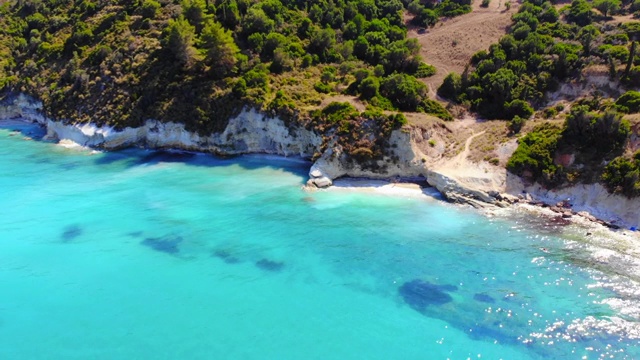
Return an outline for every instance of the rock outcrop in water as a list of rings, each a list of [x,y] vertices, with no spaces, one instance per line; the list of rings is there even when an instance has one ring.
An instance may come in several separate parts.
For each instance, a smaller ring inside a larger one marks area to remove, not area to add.
[[[378,179],[388,179],[396,177],[423,177],[450,201],[470,204],[476,207],[483,207],[487,204],[506,206],[505,198],[514,198],[524,191],[535,200],[551,203],[568,200],[576,211],[587,211],[607,221],[616,220],[620,225],[640,226],[640,199],[631,199],[609,193],[599,184],[583,184],[556,190],[548,190],[536,185],[526,186],[516,177],[497,167],[486,167],[470,162],[457,163],[453,166],[429,158],[419,145],[426,140],[418,127],[407,127],[392,132],[388,142],[388,153],[381,159],[372,164],[362,164],[345,154],[339,145],[330,142],[324,150],[322,135],[301,127],[288,126],[279,118],[273,118],[254,110],[244,110],[237,116],[231,119],[223,132],[204,136],[186,130],[183,124],[148,120],[143,127],[118,130],[111,127],[99,127],[92,124],[69,124],[49,119],[42,114],[42,103],[21,93],[0,105],[0,119],[24,118],[46,126],[48,139],[71,142],[84,146],[108,149],[117,149],[134,146],[141,146],[153,148],[169,148],[228,155],[260,153],[310,158],[315,154],[321,154],[313,164],[309,172],[309,184],[320,188],[331,186],[334,179],[341,177],[362,177]],[[461,161],[460,157],[449,162]]]
[[[70,225],[65,228],[61,236],[63,242],[69,242],[75,239],[81,235],[82,235],[83,229],[77,225]]]
[[[284,267],[284,263],[264,258],[255,263],[256,266],[261,269],[266,271],[275,272],[281,271]]]
[[[405,283],[397,290],[403,299],[410,307],[419,312],[424,312],[429,307],[442,305],[452,301],[453,299],[446,291],[454,291],[458,288],[448,285],[441,286],[422,280],[416,279]]]
[[[179,253],[179,245],[184,239],[179,236],[169,235],[165,236],[156,238],[146,238],[140,242],[142,243],[140,244],[150,247],[151,249],[173,255]]]

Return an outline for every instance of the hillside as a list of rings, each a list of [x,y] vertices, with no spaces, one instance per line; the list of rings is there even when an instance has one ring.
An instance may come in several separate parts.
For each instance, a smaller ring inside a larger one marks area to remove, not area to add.
[[[640,195],[640,155],[638,151],[638,123],[634,114],[640,110],[640,58],[637,47],[640,25],[635,19],[640,3],[611,0],[576,0],[569,4],[556,4],[542,0],[526,0],[521,4],[498,1],[445,0],[441,2],[397,0],[297,0],[211,0],[65,1],[11,0],[0,4],[0,95],[27,94],[43,101],[46,116],[66,123],[108,125],[118,129],[143,126],[148,119],[184,124],[187,130],[203,135],[222,133],[231,118],[248,109],[281,119],[290,127],[304,128],[322,136],[322,151],[339,145],[344,156],[366,166],[389,155],[391,133],[404,126],[421,127],[435,136],[427,153],[458,160],[461,151],[473,161],[503,167],[527,180],[552,187],[581,183],[603,182],[610,191],[632,197]],[[477,136],[471,145],[467,140],[471,135]]]
[[[140,126],[148,119],[184,123],[189,130],[204,134],[223,131],[229,118],[246,108],[254,108],[302,126],[310,126],[330,137],[335,136],[351,151],[354,143],[378,157],[385,138],[373,142],[363,133],[384,134],[405,123],[404,117],[393,115],[398,111],[429,112],[446,119],[452,118],[438,103],[428,99],[426,87],[416,79],[432,75],[435,69],[421,60],[419,43],[407,38],[403,15],[405,4],[397,0],[365,1],[225,1],[186,0],[180,1],[55,1],[5,1],[0,7],[0,49],[3,55],[0,65],[0,87],[7,93],[26,93],[42,100],[47,116],[67,122],[105,124],[118,128]],[[333,106],[326,99],[360,99],[358,109]],[[442,12],[448,14],[459,6],[452,0]],[[362,129],[363,122],[374,118],[377,127]],[[342,111],[339,116],[332,116],[331,111]]]
[[[451,72],[462,73],[474,54],[482,50],[488,50],[490,45],[497,42],[500,38],[506,34],[511,21],[511,16],[517,12],[519,4],[515,3],[507,10],[503,2],[493,0],[486,8],[481,6],[481,1],[475,1],[472,5],[473,11],[456,17],[443,20],[420,34],[422,28],[412,24],[413,16],[408,16],[407,21],[409,30],[408,37],[417,39],[421,45],[421,54],[425,60],[436,68],[436,73],[425,80],[434,95],[446,75]]]
[[[629,21],[625,14],[640,9],[640,5],[610,1],[589,3],[583,0],[575,0],[571,4],[555,6],[549,2],[536,0],[524,2],[513,16],[508,33],[487,50],[481,50],[472,56],[469,66],[461,73],[449,73],[438,90],[438,95],[477,113],[482,118],[507,120],[511,136],[517,137],[523,128],[529,132],[518,140],[519,145],[506,165],[509,171],[522,177],[529,182],[536,182],[551,188],[580,183],[602,182],[611,191],[632,197],[640,194],[638,169],[637,122],[625,115],[638,112],[637,100],[640,93],[633,91],[640,85],[640,60],[636,51],[640,22]],[[500,159],[494,151],[499,147],[494,144],[485,159]],[[538,119],[537,126],[526,127],[527,119]],[[610,14],[614,14],[625,21],[616,22]]]

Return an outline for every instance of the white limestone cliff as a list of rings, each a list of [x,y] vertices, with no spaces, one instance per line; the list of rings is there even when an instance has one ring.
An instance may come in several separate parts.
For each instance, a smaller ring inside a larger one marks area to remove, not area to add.
[[[423,160],[423,155],[412,140],[412,133],[408,128],[392,131],[389,141],[389,154],[374,163],[359,164],[342,152],[342,146],[335,144],[331,144],[321,157],[315,161],[310,170],[310,177],[309,184],[319,187],[331,186],[332,180],[342,177],[353,177],[377,179],[387,179],[397,177],[421,177],[425,176],[427,169]]]
[[[424,134],[419,128],[407,127],[392,132],[389,141],[388,154],[382,159],[374,163],[360,164],[342,152],[342,148],[335,143],[328,144],[327,148],[313,164],[309,172],[309,184],[318,187],[331,186],[333,180],[342,177],[359,177],[379,179],[423,177],[449,200],[479,206],[485,203],[501,205],[498,200],[501,194],[513,197],[526,193],[535,200],[551,203],[568,200],[576,211],[587,211],[599,218],[626,226],[640,226],[640,199],[629,199],[620,195],[609,194],[600,184],[579,185],[556,190],[547,190],[538,185],[524,186],[518,177],[507,173],[505,169],[483,163],[473,163],[467,160],[464,152],[455,158],[434,160],[422,151],[421,143],[425,141]],[[116,149],[134,146],[143,146],[153,148],[171,148],[227,155],[262,153],[310,158],[321,150],[322,136],[302,127],[287,127],[283,121],[253,110],[244,110],[237,116],[229,120],[228,125],[222,133],[203,136],[187,131],[182,124],[149,120],[142,127],[118,130],[107,126],[100,127],[92,124],[68,124],[46,118],[42,112],[42,103],[24,95],[18,95],[11,101],[0,105],[0,119],[24,118],[46,126],[48,139],[77,143],[83,146],[107,149]]]
[[[12,102],[0,107],[0,118],[19,117],[40,123],[47,128],[47,139],[72,141],[82,146],[100,148],[110,150],[134,146],[144,146],[152,148],[170,148],[230,155],[253,153],[262,153],[292,156],[311,157],[321,144],[323,138],[313,132],[300,127],[290,128],[279,118],[270,118],[264,114],[251,109],[245,109],[237,116],[231,119],[223,132],[205,136],[186,130],[183,124],[169,122],[165,123],[154,120],[147,120],[143,126],[136,128],[127,127],[121,130],[108,126],[97,126],[93,124],[69,124],[47,118],[41,114],[42,104],[27,96],[20,95]]]

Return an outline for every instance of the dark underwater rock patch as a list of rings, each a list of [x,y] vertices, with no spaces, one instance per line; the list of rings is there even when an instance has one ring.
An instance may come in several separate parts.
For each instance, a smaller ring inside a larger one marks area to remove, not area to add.
[[[399,293],[407,304],[415,310],[423,312],[430,306],[435,305],[437,306],[445,304],[453,300],[451,296],[446,292],[444,288],[457,290],[457,287],[449,285],[440,286],[426,281],[416,279],[405,283],[398,289]]]
[[[157,251],[166,253],[171,254],[175,254],[179,253],[179,249],[178,245],[183,241],[183,237],[171,235],[157,238],[146,238],[140,242],[141,244],[149,247]]]
[[[284,266],[284,262],[279,262],[263,258],[255,263],[256,266],[261,269],[266,271],[277,272],[282,270]]]
[[[495,299],[492,297],[486,294],[480,293],[476,293],[473,298],[475,301],[487,303],[495,303]]]
[[[232,255],[232,254],[225,250],[222,250],[218,249],[220,250],[215,250],[212,254],[212,256],[216,257],[224,261],[225,263],[230,264],[236,264],[240,262],[240,259]]]
[[[83,231],[81,227],[77,225],[71,225],[66,227],[61,235],[61,237],[64,242],[68,242],[73,240],[80,236],[81,235]]]

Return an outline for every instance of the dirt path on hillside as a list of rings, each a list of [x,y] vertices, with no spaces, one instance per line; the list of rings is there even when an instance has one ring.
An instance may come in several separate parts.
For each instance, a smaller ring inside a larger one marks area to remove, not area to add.
[[[457,168],[464,168],[473,165],[468,159],[470,152],[470,146],[473,140],[477,137],[483,135],[486,131],[486,130],[474,134],[468,137],[465,142],[465,145],[462,151],[453,158],[447,162],[448,167],[452,169]]]
[[[475,133],[466,139],[464,149],[454,157],[449,159],[443,159],[433,167],[434,172],[447,176],[466,188],[486,191],[493,190],[502,191],[506,183],[506,171],[504,168],[493,166],[486,162],[474,162],[469,157],[471,150],[471,146],[474,139],[485,134],[487,130]]]
[[[461,73],[469,62],[472,55],[481,50],[488,49],[490,45],[497,42],[506,32],[508,27],[511,23],[511,16],[518,10],[519,2],[513,1],[511,8],[508,12],[504,6],[505,0],[492,0],[488,8],[480,8],[481,1],[474,1],[472,13],[441,21],[432,28],[428,28],[426,34],[417,34],[418,28],[409,24],[412,16],[408,14],[405,19],[409,29],[408,38],[417,38],[422,46],[421,54],[426,62],[436,67],[437,73],[425,81],[429,87],[431,96],[435,98],[435,92],[449,72]]]

